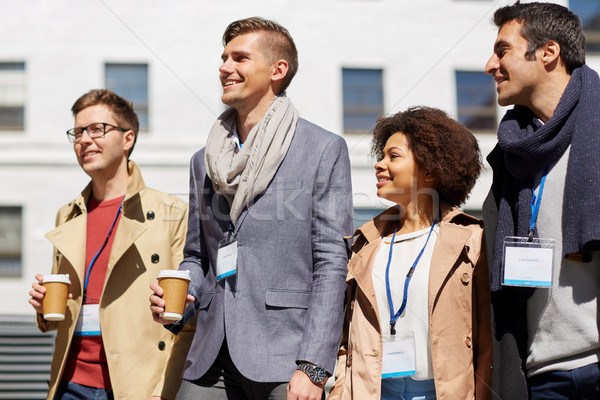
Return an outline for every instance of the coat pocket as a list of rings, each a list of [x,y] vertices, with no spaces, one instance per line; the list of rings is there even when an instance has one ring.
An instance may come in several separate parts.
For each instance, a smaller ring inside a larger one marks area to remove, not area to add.
[[[311,295],[311,291],[280,289],[267,289],[266,294],[266,305],[270,307],[285,308],[294,308],[307,309],[310,301]]]
[[[208,307],[212,300],[214,296],[214,292],[203,292],[200,296],[199,300],[197,301],[198,307],[199,310],[208,308]]]

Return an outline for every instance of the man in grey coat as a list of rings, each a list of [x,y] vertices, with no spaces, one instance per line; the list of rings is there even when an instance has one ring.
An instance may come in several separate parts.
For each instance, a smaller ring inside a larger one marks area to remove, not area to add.
[[[342,321],[347,257],[343,236],[351,233],[352,197],[348,151],[344,139],[301,118],[284,92],[298,68],[297,53],[293,40],[285,28],[263,18],[250,18],[231,23],[222,38],[225,46],[219,71],[223,90],[222,101],[230,107],[216,121],[209,135],[206,147],[192,156],[190,183],[190,213],[184,259],[179,269],[190,271],[192,278],[188,299],[195,307],[189,306],[182,323],[169,327],[175,331],[197,312],[196,333],[189,352],[178,399],[320,399],[328,376],[333,372]],[[164,305],[161,288],[155,282],[150,306],[156,321],[165,324],[171,322],[160,318]]]

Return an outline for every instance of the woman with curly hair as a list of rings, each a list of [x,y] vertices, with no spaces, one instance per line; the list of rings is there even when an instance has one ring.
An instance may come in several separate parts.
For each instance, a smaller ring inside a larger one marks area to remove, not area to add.
[[[427,107],[415,107],[394,115],[378,118],[372,142],[372,153],[379,161],[375,164],[377,195],[396,204],[359,228],[356,233],[348,266],[346,311],[343,338],[338,356],[336,379],[328,400],[411,399],[490,399],[492,350],[491,345],[488,272],[481,221],[460,211],[457,207],[466,200],[482,168],[478,144],[468,129],[440,110]]]

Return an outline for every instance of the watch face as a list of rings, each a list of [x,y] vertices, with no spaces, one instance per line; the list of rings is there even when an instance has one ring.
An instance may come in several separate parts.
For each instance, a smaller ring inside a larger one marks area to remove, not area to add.
[[[314,376],[313,381],[317,382],[318,383],[322,382],[325,378],[326,376],[325,372],[321,369],[319,368],[315,368],[314,372]]]
[[[320,367],[314,365],[308,364],[301,364],[300,369],[308,375],[311,380],[315,383],[319,383],[323,382],[326,378],[327,376],[325,370]]]

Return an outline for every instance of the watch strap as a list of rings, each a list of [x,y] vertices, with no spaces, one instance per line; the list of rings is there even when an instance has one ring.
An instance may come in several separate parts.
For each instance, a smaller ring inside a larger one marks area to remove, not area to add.
[[[328,375],[327,371],[323,368],[314,364],[309,363],[301,361],[298,365],[297,369],[305,373],[313,383],[320,385],[324,385],[328,379]]]

